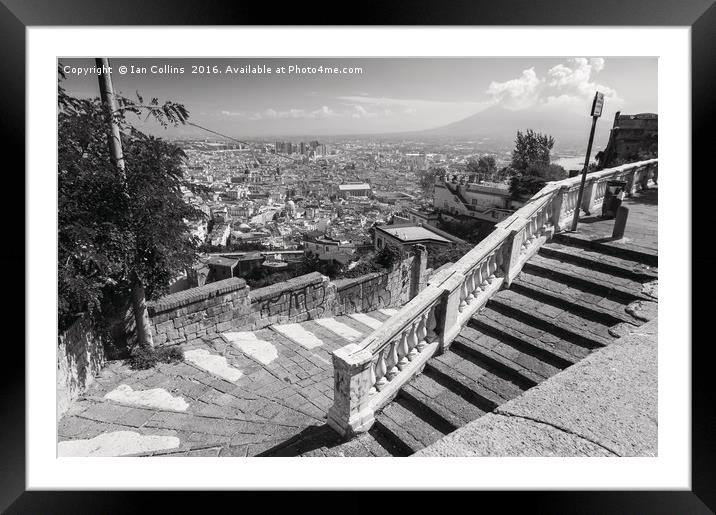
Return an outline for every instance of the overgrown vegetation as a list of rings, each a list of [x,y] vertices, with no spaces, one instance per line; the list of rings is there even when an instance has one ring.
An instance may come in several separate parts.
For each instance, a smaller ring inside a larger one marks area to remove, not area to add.
[[[427,267],[428,268],[436,269],[448,263],[455,263],[463,256],[473,248],[473,246],[469,244],[463,243],[452,247],[438,250],[437,248],[431,252],[428,252]]]
[[[182,175],[181,165],[185,156],[179,147],[162,139],[142,133],[127,120],[127,114],[145,115],[163,125],[185,123],[189,113],[183,105],[154,99],[147,102],[138,94],[136,101],[117,96],[118,108],[114,113],[97,98],[76,98],[67,94],[62,85],[64,77],[59,64],[58,124],[58,313],[61,332],[82,312],[95,319],[104,317],[103,304],[109,296],[135,300],[135,307],[142,305],[144,298],[156,298],[165,292],[171,279],[195,261],[197,241],[190,235],[186,221],[196,219],[204,215],[184,200],[181,190],[187,184]],[[124,171],[114,162],[109,150],[109,129],[113,121],[119,127],[123,151]]]
[[[176,346],[165,346],[155,348],[142,346],[137,346],[131,352],[128,362],[130,368],[137,370],[143,370],[153,368],[159,363],[175,363],[183,361],[183,352]]]
[[[494,228],[492,224],[473,219],[459,220],[449,220],[441,217],[438,222],[438,228],[447,232],[454,236],[464,240],[469,243],[476,244],[483,240],[486,236],[490,234]]]

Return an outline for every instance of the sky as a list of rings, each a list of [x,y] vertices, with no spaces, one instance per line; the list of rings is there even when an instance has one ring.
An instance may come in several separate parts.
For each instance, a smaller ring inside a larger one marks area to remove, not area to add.
[[[617,110],[627,113],[657,112],[657,57],[639,57],[481,58],[247,58],[225,59],[201,58],[174,59],[150,58],[135,59],[111,58],[114,91],[133,98],[137,91],[146,99],[154,97],[184,104],[189,111],[190,121],[234,137],[251,138],[391,133],[435,128],[470,116],[492,106],[521,111],[588,113],[595,90],[605,93],[604,119],[610,120]],[[95,66],[94,59],[59,58],[60,65],[71,67],[62,84],[71,95],[83,97],[98,96],[97,73],[80,71]],[[190,125],[165,128],[152,124],[143,126],[147,131],[168,137],[212,136]],[[320,67],[361,68],[361,73],[322,74],[299,69]],[[272,69],[272,73],[255,73],[257,67]],[[127,66],[127,74],[118,73],[121,66]]]

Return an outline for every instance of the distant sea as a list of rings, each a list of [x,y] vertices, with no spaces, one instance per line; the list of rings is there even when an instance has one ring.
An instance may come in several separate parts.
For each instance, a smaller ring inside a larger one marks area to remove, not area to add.
[[[551,162],[561,166],[567,170],[582,170],[584,165],[584,157],[562,157]]]

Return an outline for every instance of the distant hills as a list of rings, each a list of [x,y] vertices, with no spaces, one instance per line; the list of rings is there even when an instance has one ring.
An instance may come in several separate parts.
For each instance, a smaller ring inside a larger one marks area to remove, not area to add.
[[[480,112],[458,121],[436,128],[409,133],[415,136],[424,136],[441,138],[480,139],[488,138],[496,143],[514,141],[517,130],[531,129],[552,135],[555,139],[557,147],[586,146],[591,120],[588,115],[580,116],[563,111],[549,110],[520,110],[514,111],[497,106],[493,106]],[[607,142],[612,120],[610,116],[599,120],[598,131],[595,138],[595,147],[600,148]]]

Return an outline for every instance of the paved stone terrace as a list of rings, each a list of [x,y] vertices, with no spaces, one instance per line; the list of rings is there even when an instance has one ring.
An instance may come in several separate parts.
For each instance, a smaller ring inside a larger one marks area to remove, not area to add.
[[[611,236],[614,225],[614,219],[604,219],[600,218],[601,209],[588,215],[583,215],[580,219],[579,228],[576,237],[609,246],[628,249],[649,254],[656,255],[658,242],[658,186],[652,185],[649,189],[640,191],[632,197],[623,199],[622,205],[629,209],[629,213],[624,238],[617,241],[612,241]]]
[[[256,331],[223,333],[197,344],[182,346],[186,361],[175,364],[160,364],[154,369],[139,371],[131,369],[121,361],[110,362],[103,370],[95,383],[58,423],[59,455],[100,456],[135,455],[196,456],[255,456],[303,432],[322,431],[333,396],[333,375],[331,352],[337,348],[362,339],[397,310],[385,309],[373,312],[276,326]]]

